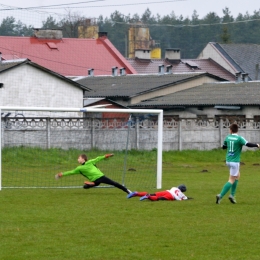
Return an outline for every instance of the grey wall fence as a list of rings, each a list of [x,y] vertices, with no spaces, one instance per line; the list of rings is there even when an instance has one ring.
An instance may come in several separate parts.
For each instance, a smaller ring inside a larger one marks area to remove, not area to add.
[[[120,118],[109,119],[91,118],[53,118],[47,117],[43,118],[27,117],[9,117],[7,118],[1,117],[1,142],[2,148],[6,147],[21,146],[28,146],[46,148],[57,148],[68,149],[73,148],[83,150],[87,150],[95,148],[102,150],[122,150],[126,149],[149,150],[153,149],[157,147],[157,121],[152,118],[145,119],[136,117],[130,121]],[[185,150],[189,149],[202,150],[209,150],[221,147],[225,137],[229,132],[229,125],[235,121],[240,126],[239,133],[251,142],[260,142],[260,123],[251,118],[236,119],[222,118],[208,118],[204,119],[190,118],[164,118],[163,141],[163,150]]]

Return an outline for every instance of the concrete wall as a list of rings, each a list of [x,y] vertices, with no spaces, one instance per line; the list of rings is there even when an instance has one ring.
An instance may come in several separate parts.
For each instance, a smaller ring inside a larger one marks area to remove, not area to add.
[[[1,138],[2,147],[22,146],[31,146],[45,148],[51,148],[53,147],[65,149],[74,148],[82,150],[88,150],[93,148],[97,148],[103,150],[124,150],[128,144],[128,149],[149,150],[156,148],[158,132],[157,127],[157,122],[151,119],[140,120],[136,119],[128,129],[127,122],[121,119],[115,120],[113,125],[111,124],[107,125],[105,119],[81,118],[68,119],[46,118],[35,119],[35,118],[14,119],[5,122],[2,117],[2,131]],[[212,118],[202,122],[196,119],[181,119],[177,121],[164,122],[163,141],[163,151],[176,150],[187,150],[191,149],[200,150],[209,150],[221,147],[225,137],[229,132],[229,126],[231,122],[222,119],[218,121]],[[255,122],[254,119],[246,119],[243,123],[239,122],[240,128],[239,133],[251,142],[260,142],[260,122]]]

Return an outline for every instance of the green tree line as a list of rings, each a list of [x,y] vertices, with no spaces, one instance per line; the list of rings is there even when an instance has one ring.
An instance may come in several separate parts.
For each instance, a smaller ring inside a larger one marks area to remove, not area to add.
[[[240,13],[237,17],[232,16],[229,8],[224,8],[222,18],[214,12],[210,12],[204,17],[200,19],[197,11],[194,11],[191,17],[176,16],[174,12],[166,16],[153,15],[148,8],[142,15],[135,14],[131,15],[124,15],[117,10],[108,17],[99,16],[97,23],[100,31],[108,33],[108,38],[124,56],[127,54],[127,37],[129,26],[140,23],[149,28],[150,34],[153,40],[159,41],[163,56],[165,48],[180,48],[182,58],[196,58],[208,42],[231,43],[250,43],[259,44],[260,26],[260,9],[251,15],[247,11],[244,15]],[[79,15],[68,12],[64,18],[57,20],[50,15],[46,20],[42,21],[42,28],[49,29],[62,29],[64,37],[78,38],[78,26],[82,24],[87,18]],[[33,25],[26,25],[12,17],[5,17],[0,25],[0,36],[31,36],[33,31]]]

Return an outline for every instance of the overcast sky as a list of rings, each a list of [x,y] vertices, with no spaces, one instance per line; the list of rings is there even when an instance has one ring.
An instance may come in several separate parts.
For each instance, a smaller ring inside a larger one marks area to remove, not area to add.
[[[260,1],[258,0],[209,0],[163,0],[93,0],[33,0],[35,1],[27,0],[10,0],[6,1],[0,0],[0,18],[2,21],[1,17],[11,16],[11,15],[20,20],[24,23],[28,23],[27,19],[34,14],[35,18],[31,18],[35,23],[37,19],[45,20],[47,16],[51,15],[53,13],[66,14],[68,9],[71,11],[90,18],[98,17],[102,14],[104,17],[108,17],[116,10],[125,15],[132,15],[136,13],[142,15],[147,8],[151,9],[152,15],[158,14],[161,16],[169,15],[172,11],[177,16],[191,17],[194,10],[196,10],[200,19],[210,12],[215,12],[218,16],[223,16],[222,10],[227,7],[235,18],[239,13],[246,14],[246,12],[252,15],[256,9],[256,11],[260,11]],[[18,11],[3,11],[3,9],[8,9],[7,5],[13,7],[17,7],[21,8],[51,6],[51,8],[46,9],[37,9],[46,12],[45,14],[40,14],[36,12]],[[53,6],[55,5],[61,5],[59,6]]]

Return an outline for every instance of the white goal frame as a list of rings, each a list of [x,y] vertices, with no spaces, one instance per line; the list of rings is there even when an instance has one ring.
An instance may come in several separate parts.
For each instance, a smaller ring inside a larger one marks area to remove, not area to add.
[[[55,108],[45,107],[22,107],[4,106],[0,106],[0,115],[4,111],[15,111],[19,110],[24,111],[37,111],[60,112],[105,112],[120,113],[141,114],[139,113],[146,114],[154,114],[158,115],[158,129],[157,152],[157,160],[156,189],[162,189],[162,160],[163,138],[163,110],[157,109],[121,109],[101,108],[98,106],[94,107],[82,108],[71,108],[59,107]],[[0,154],[0,190],[2,190],[2,118],[0,121],[0,149],[1,147]]]

